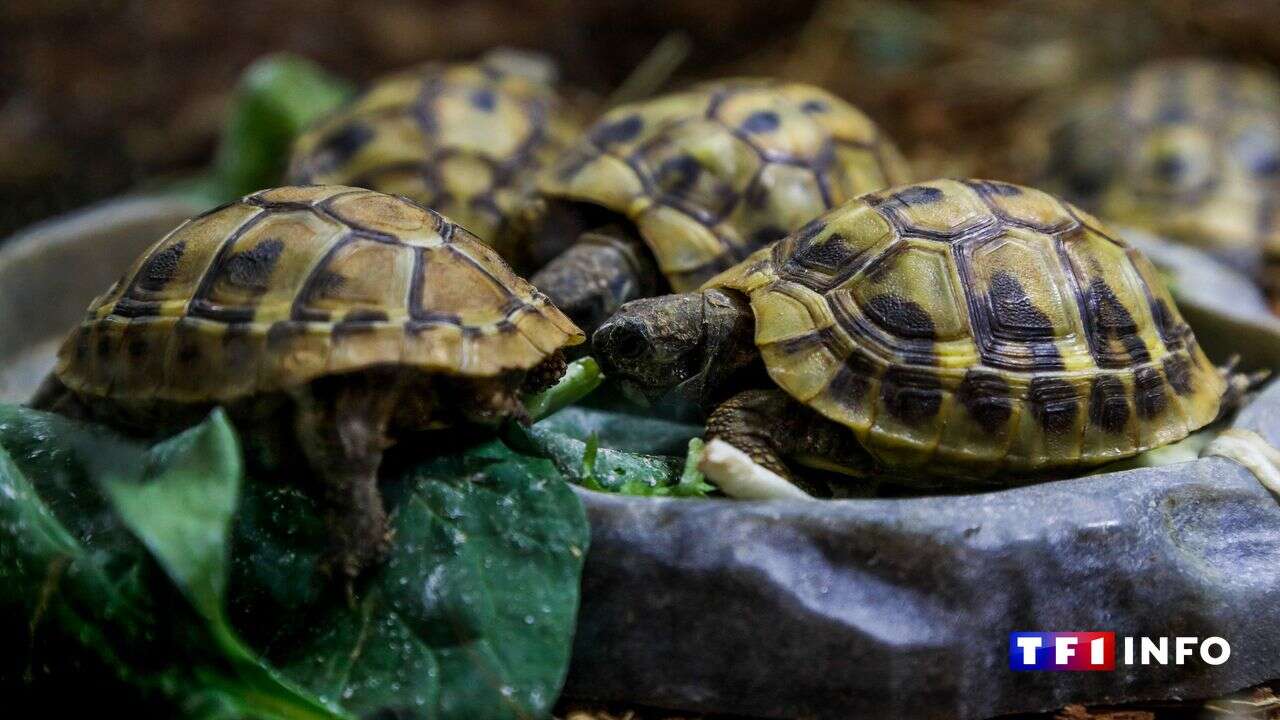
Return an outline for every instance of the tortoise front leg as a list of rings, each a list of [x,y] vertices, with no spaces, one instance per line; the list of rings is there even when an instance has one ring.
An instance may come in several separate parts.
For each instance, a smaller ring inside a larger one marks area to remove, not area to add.
[[[384,558],[390,547],[391,533],[377,482],[384,450],[389,446],[388,429],[399,395],[394,380],[357,375],[322,379],[307,386],[296,394],[295,433],[313,472],[320,478],[326,526],[331,534],[332,550],[324,565],[327,571],[339,573],[347,580],[349,593],[352,581],[363,571]]]
[[[783,459],[788,443],[781,426],[786,424],[782,416],[790,409],[791,398],[780,390],[748,390],[731,397],[713,411],[707,419],[705,440],[721,439],[747,454],[755,463],[788,480],[793,480],[793,475]]]
[[[626,301],[655,294],[658,284],[658,271],[647,247],[636,234],[617,225],[611,225],[583,234],[576,243],[531,277],[531,282],[551,299],[556,306],[589,334],[607,319]]]
[[[811,492],[815,489],[797,477],[788,467],[785,458],[821,458],[834,467],[855,468],[868,466],[868,456],[858,444],[852,431],[825,418],[779,389],[746,390],[731,397],[715,409],[708,418],[705,435],[707,440],[722,439],[747,454],[754,462]]]

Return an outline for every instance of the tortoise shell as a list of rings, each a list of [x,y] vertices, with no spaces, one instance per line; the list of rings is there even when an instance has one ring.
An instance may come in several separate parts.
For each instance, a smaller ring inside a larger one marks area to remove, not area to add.
[[[647,102],[621,106],[602,116],[550,170],[539,177],[539,192],[546,197],[591,203],[612,210],[633,222],[653,252],[662,271],[676,292],[695,289],[706,279],[744,259],[755,250],[777,240],[819,214],[862,193],[906,181],[908,168],[896,147],[864,113],[822,89],[805,84],[741,79],[708,83]]]
[[[578,128],[550,84],[551,68],[538,64],[538,58],[507,53],[491,53],[477,63],[451,64],[432,63],[393,75],[374,84],[356,100],[300,137],[294,145],[288,176],[290,183],[351,185],[402,195],[442,212],[506,254],[504,224],[533,191],[534,175],[577,136]]]
[[[1030,149],[1041,184],[1113,221],[1135,225],[1185,243],[1214,250],[1238,266],[1253,269],[1260,248],[1270,244],[1280,250],[1280,215],[1275,211],[1280,200],[1280,83],[1264,72],[1241,66],[1200,60],[1176,60],[1146,65],[1118,83],[1105,85],[1041,108],[1047,130],[1030,135],[1044,146]]]
[[[442,216],[406,200],[366,190],[334,185],[265,189],[186,221],[147,250],[121,280],[91,304],[86,317],[61,347],[55,374],[67,387],[82,394],[126,400],[221,401],[300,385],[320,376],[391,364],[462,376],[485,376],[532,368],[557,349],[583,341],[582,333],[526,281],[514,275],[494,251]]]
[[[818,219],[707,284],[747,293],[756,319],[756,341],[772,379],[786,391],[830,419],[852,428],[862,444],[885,464],[984,475],[1001,470],[1023,472],[1099,464],[1178,440],[1216,418],[1225,382],[1198,345],[1151,264],[1086,213],[1043,192],[1002,182],[940,180],[867,194]]]

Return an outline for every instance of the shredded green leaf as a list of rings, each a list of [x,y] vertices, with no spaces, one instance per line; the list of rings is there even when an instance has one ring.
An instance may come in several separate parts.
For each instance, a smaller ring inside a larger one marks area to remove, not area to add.
[[[562,377],[552,388],[524,397],[524,404],[531,421],[536,422],[586,397],[602,383],[604,378],[596,361],[589,356],[570,363]]]

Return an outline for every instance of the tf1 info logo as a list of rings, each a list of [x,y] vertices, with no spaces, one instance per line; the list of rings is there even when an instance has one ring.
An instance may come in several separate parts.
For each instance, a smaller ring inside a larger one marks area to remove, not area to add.
[[[1116,636],[1114,632],[1011,632],[1009,642],[1009,666],[1013,671],[1112,671],[1116,669],[1117,659]],[[1221,665],[1230,657],[1230,646],[1224,638],[1210,637],[1202,641],[1195,637],[1178,636],[1173,638],[1123,637],[1122,660],[1125,665],[1182,665],[1195,658],[1209,665]]]

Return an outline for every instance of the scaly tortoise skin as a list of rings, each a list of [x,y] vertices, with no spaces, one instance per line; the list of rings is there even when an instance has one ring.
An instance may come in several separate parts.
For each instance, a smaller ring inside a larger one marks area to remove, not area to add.
[[[545,59],[512,51],[493,51],[477,62],[453,64],[431,63],[381,79],[350,104],[326,119],[295,141],[288,176],[292,184],[331,184],[357,186],[407,197],[444,214],[497,249],[503,257],[517,266],[525,260],[511,224],[533,190],[535,175],[572,141],[581,128],[552,86],[553,69]]]
[[[816,216],[864,192],[907,181],[907,166],[898,150],[870,118],[846,102],[815,86],[760,79],[736,79],[705,83],[686,91],[612,109],[594,124],[538,181],[539,195],[549,207],[592,217],[597,228],[531,279],[574,320],[588,330],[628,299],[657,292],[666,285],[678,292],[695,289],[707,279],[789,233]],[[591,230],[592,221],[557,224]]]
[[[163,435],[196,422],[216,405],[225,405],[248,443],[265,447],[264,454],[301,460],[319,477],[335,540],[335,568],[352,578],[384,551],[388,527],[375,481],[384,448],[415,433],[461,425],[490,424],[524,413],[518,397],[522,384],[550,385],[564,372],[562,347],[583,341],[583,334],[528,283],[513,274],[495,252],[446,218],[406,200],[340,185],[265,189],[191,219],[154,244],[112,288],[96,299],[62,346],[54,374],[33,402],[35,406],[101,421],[135,435]]]
[[[869,464],[925,476],[981,478],[1004,472],[1004,479],[1102,464],[1181,439],[1216,418],[1227,383],[1203,353],[1150,263],[1085,212],[1034,189],[999,182],[942,180],[863,195],[712,280],[699,292],[631,302],[595,333],[595,351],[613,376],[647,387],[654,399],[675,384],[710,397],[700,378],[712,367],[721,379],[735,374],[719,365],[761,360],[777,390],[749,389],[721,404],[708,421],[708,436],[722,436],[777,472],[787,473],[782,456],[826,456],[827,464],[851,469]],[[690,353],[689,342],[704,343],[705,354]]]
[[[1257,274],[1260,251],[1280,252],[1280,82],[1263,71],[1233,64],[1187,59],[1150,63],[1123,79],[1053,102],[1035,112],[1040,131],[1027,135],[1041,146],[1027,148],[1038,183],[1115,222],[1137,226],[1178,241],[1212,251],[1237,268]]]

